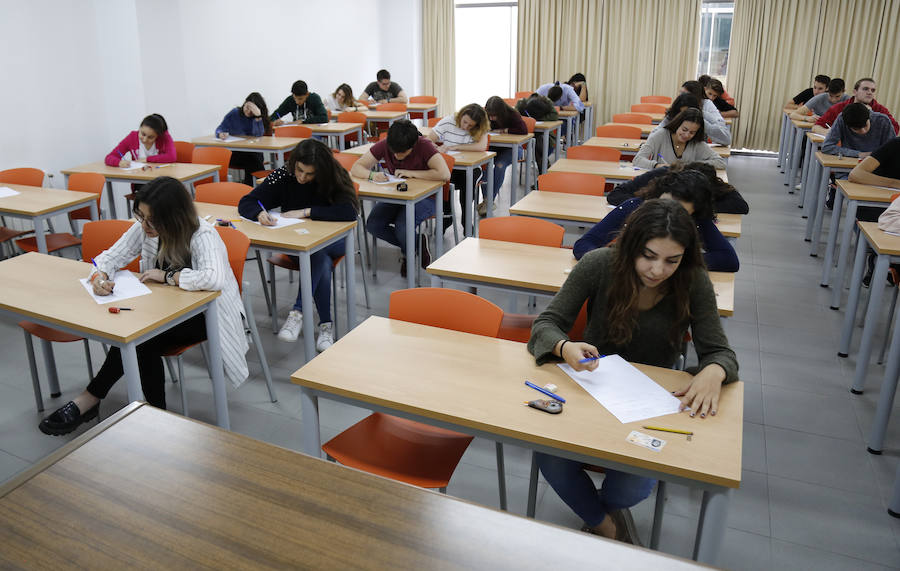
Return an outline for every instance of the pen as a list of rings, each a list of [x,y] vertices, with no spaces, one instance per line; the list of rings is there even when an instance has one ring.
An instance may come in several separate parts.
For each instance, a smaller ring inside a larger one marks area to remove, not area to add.
[[[538,391],[552,398],[564,403],[566,402],[564,398],[533,383],[527,380],[526,379],[525,385]]]
[[[259,205],[262,210],[262,212],[266,213],[268,216],[268,213],[266,209],[263,205],[260,200],[257,200],[258,205]]]
[[[580,363],[586,363],[592,361],[598,360],[606,356],[607,355],[597,355],[599,356],[585,358],[578,361]]]
[[[109,307],[108,309],[109,313],[117,314],[121,311],[131,311],[132,309],[133,308],[121,307]]]
[[[669,428],[646,425],[645,424],[642,428],[651,430],[667,432],[672,433],[682,434],[690,436],[693,435],[693,432],[684,430]]]

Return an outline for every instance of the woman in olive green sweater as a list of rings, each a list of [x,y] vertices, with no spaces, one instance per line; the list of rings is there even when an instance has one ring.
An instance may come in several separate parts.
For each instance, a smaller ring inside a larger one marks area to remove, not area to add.
[[[546,310],[534,322],[528,348],[539,364],[563,360],[576,370],[596,369],[597,360],[581,363],[581,359],[615,353],[632,362],[671,368],[676,361],[685,333],[690,327],[699,362],[698,371],[687,386],[675,392],[692,416],[716,415],[721,384],[737,380],[738,365],[719,321],[715,295],[699,249],[699,240],[692,219],[679,203],[669,200],[649,200],[631,214],[615,246],[591,251],[580,260]],[[601,490],[597,490],[579,462],[537,453],[538,464],[544,476],[557,493],[585,522],[584,530],[608,537],[637,542],[628,508],[648,497],[656,481],[608,469]],[[583,340],[569,340],[567,335],[584,303],[588,302],[588,317]]]

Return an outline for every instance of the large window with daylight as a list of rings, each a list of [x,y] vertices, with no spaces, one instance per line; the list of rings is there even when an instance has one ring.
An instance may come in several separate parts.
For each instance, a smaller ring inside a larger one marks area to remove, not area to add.
[[[701,12],[701,24],[698,75],[706,74],[719,79],[725,83],[727,72],[731,28],[734,9],[734,2],[705,1],[702,5]]]
[[[490,96],[497,95],[505,98],[514,96],[516,79],[517,21],[517,2],[490,2],[475,0],[457,0],[455,11],[456,100],[457,108],[473,102],[483,105]]]

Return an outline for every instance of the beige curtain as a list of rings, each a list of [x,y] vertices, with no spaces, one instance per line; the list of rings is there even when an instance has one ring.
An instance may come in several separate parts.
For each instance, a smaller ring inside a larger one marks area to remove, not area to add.
[[[900,112],[900,57],[897,56],[900,52],[900,0],[886,0],[878,36],[878,45],[872,77],[877,81],[876,100],[887,107],[896,118]]]
[[[823,17],[816,39],[816,55],[812,68],[833,77],[840,77],[844,79],[849,89],[858,79],[871,76],[878,46],[878,37],[885,4],[884,0],[828,0],[823,3]]]
[[[456,110],[455,97],[455,35],[454,16],[455,4],[453,0],[427,0],[422,3],[423,94],[437,96],[439,106],[438,117]]]

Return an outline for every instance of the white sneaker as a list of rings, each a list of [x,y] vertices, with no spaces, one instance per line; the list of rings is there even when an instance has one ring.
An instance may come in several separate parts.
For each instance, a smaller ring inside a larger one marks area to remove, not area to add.
[[[283,341],[290,342],[295,342],[298,338],[301,328],[303,320],[303,317],[301,312],[297,310],[291,310],[288,315],[285,322],[278,334],[278,338]]]
[[[316,348],[318,352],[323,352],[334,344],[333,333],[333,322],[325,322],[318,325],[318,336],[316,342]]]

